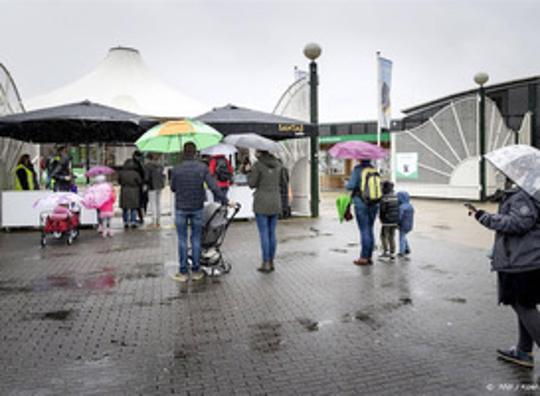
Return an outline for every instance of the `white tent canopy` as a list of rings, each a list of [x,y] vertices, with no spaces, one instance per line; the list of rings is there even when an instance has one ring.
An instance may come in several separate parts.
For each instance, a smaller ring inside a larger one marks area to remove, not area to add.
[[[188,116],[195,116],[206,111],[210,108],[164,84],[146,66],[138,50],[125,47],[116,47],[110,49],[105,59],[91,72],[72,83],[46,94],[25,101],[25,107],[30,110],[78,102],[88,100],[145,116],[170,118]]]

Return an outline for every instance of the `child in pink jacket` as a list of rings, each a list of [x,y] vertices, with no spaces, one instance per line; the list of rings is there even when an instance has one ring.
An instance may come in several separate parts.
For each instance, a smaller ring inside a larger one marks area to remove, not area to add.
[[[102,184],[106,184],[109,188],[105,188],[105,190],[108,195],[108,197],[98,209],[100,218],[102,221],[101,230],[103,238],[108,237],[106,236],[112,237],[111,220],[114,215],[114,204],[116,200],[116,195],[113,188],[111,184],[106,182],[105,176],[101,175],[96,178],[96,182]]]

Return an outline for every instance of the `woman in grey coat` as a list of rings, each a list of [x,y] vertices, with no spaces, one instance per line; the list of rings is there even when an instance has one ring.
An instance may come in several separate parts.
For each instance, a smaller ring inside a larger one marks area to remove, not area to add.
[[[280,184],[282,176],[281,170],[282,166],[278,159],[266,151],[257,151],[258,160],[253,166],[248,178],[248,183],[250,188],[255,189],[253,204],[253,210],[255,214],[260,240],[263,261],[258,270],[262,272],[269,272],[274,271],[274,258],[277,246],[276,233],[276,228],[278,217],[281,212],[281,205]]]
[[[118,181],[121,187],[120,200],[120,206],[123,210],[123,216],[124,228],[128,228],[131,224],[131,228],[135,228],[137,224],[137,209],[141,207],[141,196],[140,192],[143,181],[137,169],[137,166],[133,159],[127,159],[124,164],[122,170],[119,172]]]
[[[540,346],[540,313],[535,306],[540,303],[540,203],[531,197],[523,190],[519,188],[513,188],[505,191],[497,214],[489,214],[482,210],[476,210],[475,217],[483,226],[496,231],[492,257],[492,269],[498,273],[498,285],[499,303],[512,306],[518,317],[519,336],[517,345],[507,350],[497,350],[498,356],[502,359],[529,368],[534,367],[534,359],[532,354],[533,342]]]

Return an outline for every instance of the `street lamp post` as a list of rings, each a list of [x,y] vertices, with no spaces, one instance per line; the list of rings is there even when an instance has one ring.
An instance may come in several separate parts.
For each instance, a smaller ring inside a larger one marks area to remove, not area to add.
[[[478,115],[479,119],[479,152],[480,158],[479,162],[480,192],[480,201],[485,201],[487,196],[486,187],[486,176],[485,159],[484,155],[486,154],[485,127],[485,90],[484,86],[487,82],[489,78],[488,74],[484,72],[479,72],[474,76],[474,80],[479,86],[479,111]]]
[[[309,83],[310,87],[310,121],[313,125],[314,123],[316,134],[310,137],[310,152],[311,174],[311,217],[319,217],[319,183],[318,160],[319,143],[318,140],[318,80],[317,65],[315,61],[320,55],[322,51],[321,47],[315,43],[309,43],[304,48],[304,55],[311,61],[309,65],[310,73]]]

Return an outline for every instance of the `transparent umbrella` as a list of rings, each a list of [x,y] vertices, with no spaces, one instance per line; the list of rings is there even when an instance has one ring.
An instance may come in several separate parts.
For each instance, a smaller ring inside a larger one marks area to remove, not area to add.
[[[532,146],[524,145],[511,145],[493,151],[485,155],[486,159],[521,188],[540,203],[540,151]]]

